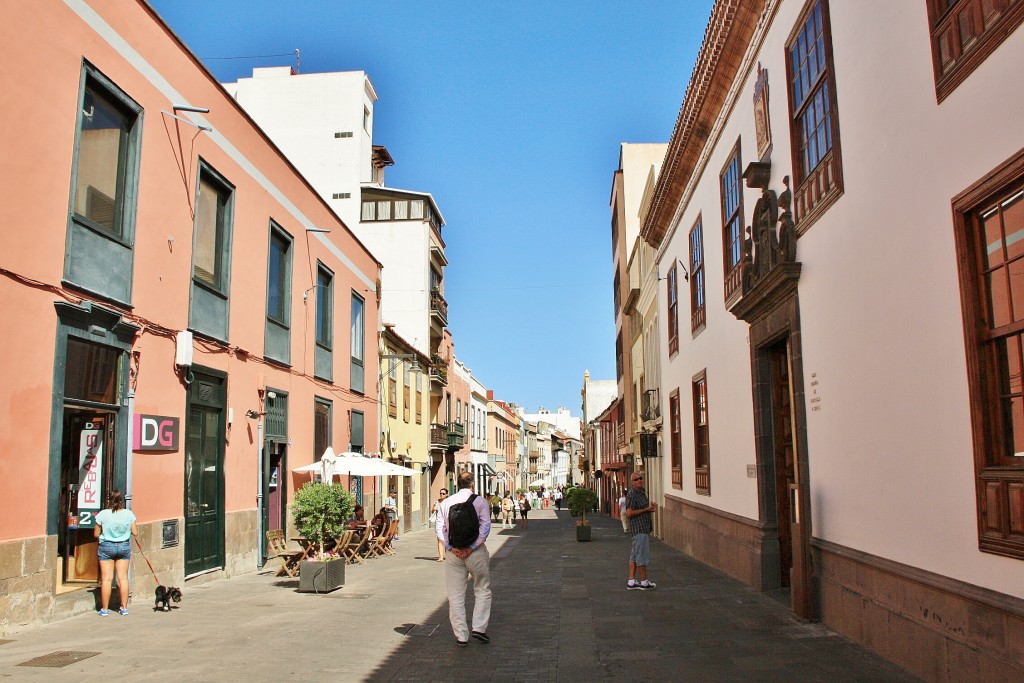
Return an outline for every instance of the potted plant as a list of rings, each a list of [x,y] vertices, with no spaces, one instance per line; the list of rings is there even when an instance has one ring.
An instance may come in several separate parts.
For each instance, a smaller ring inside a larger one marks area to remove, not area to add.
[[[345,563],[339,554],[325,552],[325,546],[328,541],[340,535],[354,508],[353,498],[342,485],[333,483],[311,482],[295,492],[292,508],[293,522],[301,535],[316,546],[313,559],[300,561],[300,592],[328,592],[336,589],[344,584]]]
[[[566,496],[568,508],[573,515],[581,518],[576,525],[577,541],[591,541],[591,526],[586,517],[587,510],[592,510],[597,501],[597,495],[592,489],[581,487],[573,487],[567,491]]]

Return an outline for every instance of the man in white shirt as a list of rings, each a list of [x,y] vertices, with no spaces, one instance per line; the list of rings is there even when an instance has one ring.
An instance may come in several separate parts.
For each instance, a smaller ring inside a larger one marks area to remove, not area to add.
[[[436,535],[447,550],[445,565],[446,585],[449,603],[449,619],[459,647],[466,647],[470,636],[482,643],[490,643],[487,633],[489,622],[492,595],[490,587],[489,566],[489,553],[485,543],[490,531],[490,506],[486,499],[473,493],[474,480],[472,472],[464,471],[457,478],[457,492],[440,504],[435,526]],[[478,519],[478,533],[475,541],[464,547],[454,547],[450,541],[449,516],[452,507],[469,500],[474,495],[472,503]],[[467,623],[465,596],[470,574],[473,578],[475,599],[471,633]]]

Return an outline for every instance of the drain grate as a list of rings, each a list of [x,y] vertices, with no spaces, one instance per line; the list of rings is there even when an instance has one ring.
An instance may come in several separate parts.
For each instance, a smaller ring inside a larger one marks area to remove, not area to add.
[[[100,652],[74,651],[57,651],[21,663],[16,666],[36,667],[60,668],[83,660],[101,654]]]
[[[407,631],[405,635],[415,637],[429,637],[436,631],[439,626],[438,624],[426,624],[424,625],[415,625]]]

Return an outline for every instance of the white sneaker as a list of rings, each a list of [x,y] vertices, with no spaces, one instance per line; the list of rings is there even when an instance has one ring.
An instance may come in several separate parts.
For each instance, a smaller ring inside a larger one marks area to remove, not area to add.
[[[638,584],[638,587],[643,590],[651,590],[656,589],[657,585],[653,582],[642,583]]]

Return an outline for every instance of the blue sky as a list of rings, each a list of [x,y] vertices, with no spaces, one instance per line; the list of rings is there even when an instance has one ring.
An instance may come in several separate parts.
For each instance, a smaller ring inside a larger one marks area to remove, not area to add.
[[[596,379],[615,378],[609,198],[620,142],[666,142],[671,133],[712,6],[712,0],[468,2],[340,2],[336,0],[149,0],[154,8],[222,83],[250,75],[254,66],[295,65],[294,56],[250,57],[301,52],[301,72],[365,70],[378,91],[373,142],[385,145],[397,163],[386,172],[388,185],[433,193],[447,221],[443,234],[447,246],[446,296],[457,355],[498,398],[521,404],[531,411],[564,405],[578,415],[584,368]]]

